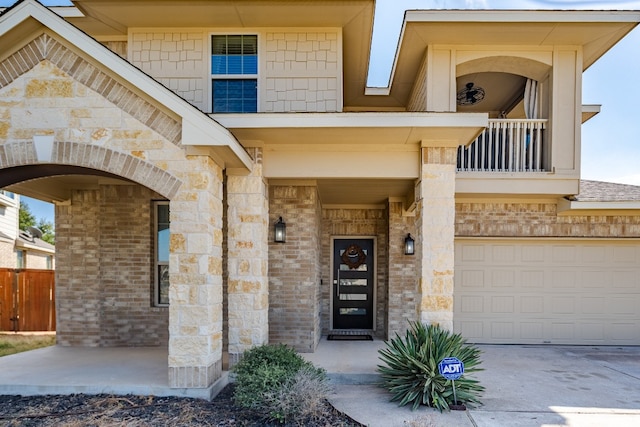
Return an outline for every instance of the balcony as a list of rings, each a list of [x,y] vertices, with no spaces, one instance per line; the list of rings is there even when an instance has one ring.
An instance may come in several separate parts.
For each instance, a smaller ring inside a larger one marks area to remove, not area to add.
[[[546,119],[490,119],[488,128],[469,145],[459,147],[457,155],[457,172],[545,172],[549,170],[545,167],[548,148],[545,143],[545,135]]]

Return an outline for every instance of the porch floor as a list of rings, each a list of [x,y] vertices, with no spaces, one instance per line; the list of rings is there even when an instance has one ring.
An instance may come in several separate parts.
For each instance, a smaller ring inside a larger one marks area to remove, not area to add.
[[[0,357],[0,394],[20,395],[69,394],[77,393],[92,394],[130,394],[164,396],[177,396],[210,399],[228,384],[228,372],[224,372],[222,378],[208,389],[177,389],[169,387],[167,367],[168,351],[166,347],[136,347],[90,348],[52,346],[17,354]],[[383,341],[329,341],[323,336],[315,352],[301,355],[318,366],[326,369],[332,382],[339,384],[365,384],[375,382],[375,369],[377,362],[377,349],[383,345]]]

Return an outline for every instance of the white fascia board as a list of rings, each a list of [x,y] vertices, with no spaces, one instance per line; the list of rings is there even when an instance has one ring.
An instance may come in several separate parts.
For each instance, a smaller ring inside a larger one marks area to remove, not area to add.
[[[217,123],[214,127],[208,122],[213,120],[207,118],[206,126],[203,126],[203,122],[199,120],[191,120],[191,117],[184,117],[182,121],[182,146],[213,147],[226,147],[234,153],[234,154],[247,169],[252,170],[252,159],[242,146],[238,143],[233,135],[225,128]],[[229,139],[237,142],[233,144],[228,144]]]
[[[388,87],[366,87],[365,90],[365,95],[368,96],[388,96],[390,93],[390,87],[386,86]]]
[[[405,13],[405,22],[475,22],[494,22],[498,23],[507,22],[561,23],[620,22],[640,22],[640,11],[632,10],[621,11],[603,10],[445,10],[410,10]]]
[[[618,202],[612,201],[594,201],[590,202],[582,201],[572,201],[564,199],[559,199],[557,209],[559,213],[567,213],[573,211],[578,211],[593,210],[597,211],[610,210],[640,210],[640,201],[622,201]]]
[[[31,244],[22,240],[18,239],[16,239],[15,244],[16,247],[21,248],[29,249],[34,251],[51,254],[55,254],[55,247],[54,249],[46,248],[33,244]]]
[[[0,17],[0,36],[30,17],[35,19],[94,59],[161,104],[173,112],[183,120],[183,139],[193,137],[194,128],[202,130],[198,136],[198,141],[205,145],[229,146],[234,153],[242,152],[247,156],[240,159],[250,169],[251,162],[247,163],[248,156],[242,147],[232,134],[225,129],[220,129],[220,124],[216,122],[146,74],[93,39],[77,28],[43,6],[38,4],[33,0],[27,0]],[[189,133],[185,136],[185,127]]]
[[[373,128],[442,127],[486,127],[488,123],[488,117],[486,113],[402,113],[394,112],[392,113],[303,113],[299,114],[285,113],[230,114],[223,114],[211,115],[223,126],[230,129],[279,128]]]

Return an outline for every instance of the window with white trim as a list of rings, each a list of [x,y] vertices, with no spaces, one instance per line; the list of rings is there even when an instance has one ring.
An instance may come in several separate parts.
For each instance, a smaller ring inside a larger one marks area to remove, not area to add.
[[[257,35],[212,35],[211,42],[212,113],[257,113],[257,90],[258,56]]]
[[[170,222],[169,201],[154,202],[154,286],[154,306],[165,306],[169,305],[169,246]]]

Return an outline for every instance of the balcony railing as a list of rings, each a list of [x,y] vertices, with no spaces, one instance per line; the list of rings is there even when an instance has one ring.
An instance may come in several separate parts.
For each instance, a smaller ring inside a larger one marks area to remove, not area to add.
[[[532,120],[500,119],[498,120],[489,120],[489,127],[473,142],[467,146],[458,147],[457,170],[461,172],[545,172],[545,157],[547,148],[545,144],[544,131],[547,120]]]

